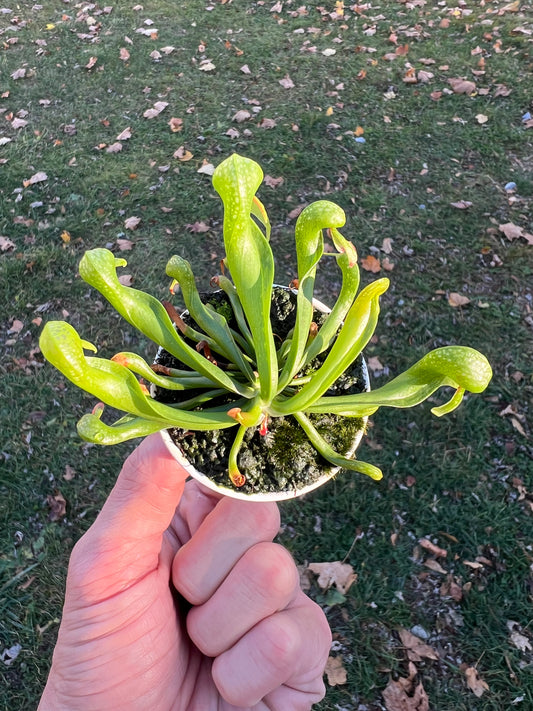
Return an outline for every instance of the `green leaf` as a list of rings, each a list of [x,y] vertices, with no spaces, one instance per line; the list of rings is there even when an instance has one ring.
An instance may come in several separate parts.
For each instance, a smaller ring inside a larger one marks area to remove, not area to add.
[[[167,427],[175,426],[186,429],[208,430],[234,426],[235,421],[224,413],[210,413],[209,409],[201,412],[188,412],[157,402],[145,394],[136,378],[130,370],[122,365],[110,360],[85,356],[83,349],[87,345],[72,326],[66,322],[52,321],[46,324],[41,334],[39,345],[44,356],[74,384],[108,405],[141,418],[162,422]]]
[[[106,424],[95,414],[90,413],[83,416],[77,423],[77,431],[81,438],[86,441],[101,445],[111,445],[120,443],[138,437],[144,437],[148,435],[159,431],[166,428],[164,423],[137,418],[131,418],[126,421],[109,425]]]
[[[225,318],[214,310],[206,307],[203,303],[197,290],[194,275],[188,261],[176,255],[169,260],[165,272],[178,283],[181,289],[186,306],[191,316],[198,326],[206,332],[217,344],[217,350],[228,360],[237,366],[249,381],[253,382],[255,378],[249,364],[238,347],[235,341]]]
[[[379,313],[379,297],[385,292],[389,285],[389,279],[380,279],[366,286],[360,293],[350,309],[347,315],[343,326],[322,366],[313,374],[309,383],[303,386],[297,394],[287,399],[277,398],[272,404],[271,414],[287,414],[304,411],[310,411],[310,405],[319,399],[361,352],[370,339],[376,327]]]
[[[441,386],[452,386],[456,391],[452,397],[446,404],[432,409],[433,413],[438,416],[451,412],[461,403],[465,391],[476,393],[482,392],[488,385],[492,377],[492,369],[486,357],[474,349],[463,346],[447,346],[432,351],[406,371],[378,389],[354,395],[322,398],[308,408],[308,412],[326,412],[354,416],[371,414],[381,406],[401,408],[413,407],[428,398]]]
[[[226,261],[252,335],[262,398],[268,402],[274,396],[277,382],[278,366],[270,319],[271,298],[274,275],[274,260],[270,244],[250,215],[255,212],[254,197],[263,177],[261,167],[252,160],[234,154],[216,168],[213,177],[213,186],[224,202],[224,242],[226,253]]]
[[[340,227],[345,224],[345,215],[343,209],[331,202],[323,200],[313,203],[305,208],[297,219],[295,234],[298,270],[297,315],[291,345],[278,384],[278,393],[282,391],[299,371],[302,364],[302,359],[307,342],[313,315],[313,299],[316,270],[324,251],[323,234],[323,229]]]
[[[143,292],[121,284],[116,273],[116,267],[126,265],[125,260],[116,258],[108,249],[94,249],[85,253],[79,265],[80,276],[89,284],[98,290],[127,321],[154,342],[162,347],[189,367],[226,389],[248,397],[255,393],[252,389],[237,382],[187,344],[177,333],[164,307],[157,299]]]

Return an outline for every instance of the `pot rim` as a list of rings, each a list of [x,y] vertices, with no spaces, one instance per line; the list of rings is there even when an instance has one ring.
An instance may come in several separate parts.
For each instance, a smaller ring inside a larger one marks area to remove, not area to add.
[[[293,499],[309,493],[318,488],[331,479],[340,471],[341,467],[332,467],[319,478],[311,484],[298,488],[276,492],[245,493],[229,487],[216,483],[205,474],[197,470],[188,460],[179,447],[173,440],[167,429],[160,431],[161,437],[171,456],[186,470],[188,474],[202,485],[215,492],[235,499],[259,502],[275,502]],[[350,457],[355,453],[363,437],[368,417],[361,417],[363,424],[358,431],[346,456]],[[365,391],[370,391],[370,382],[368,370],[365,359],[361,356],[361,362]],[[313,306],[324,313],[328,313],[332,310],[317,299],[313,299]],[[283,286],[280,288],[289,289],[296,294],[296,290],[289,287]],[[162,350],[161,346],[156,356],[156,360]],[[282,286],[275,283],[273,286]]]

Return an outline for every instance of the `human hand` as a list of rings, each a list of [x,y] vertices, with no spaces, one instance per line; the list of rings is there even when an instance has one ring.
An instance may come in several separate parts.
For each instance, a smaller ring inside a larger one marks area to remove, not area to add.
[[[116,484],[95,523],[76,544],[70,560],[64,609],[50,674],[38,711],[219,711],[244,708],[256,711],[306,711],[325,694],[322,676],[331,641],[330,631],[321,609],[300,590],[295,564],[285,548],[272,542],[279,529],[279,513],[276,504],[239,501],[213,494],[192,480],[185,485],[186,472],[169,454],[159,436],[148,437],[127,459]]]

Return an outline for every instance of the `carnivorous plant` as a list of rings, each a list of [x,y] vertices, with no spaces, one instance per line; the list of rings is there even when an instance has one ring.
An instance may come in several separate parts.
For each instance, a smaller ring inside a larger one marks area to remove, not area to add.
[[[311,422],[313,413],[331,413],[345,417],[367,417],[383,406],[406,408],[422,402],[443,385],[455,389],[449,401],[431,410],[437,417],[456,409],[466,392],[479,393],[487,387],[493,373],[485,356],[468,346],[447,346],[433,350],[403,373],[376,390],[350,395],[326,396],[328,389],[361,353],[373,335],[378,320],[380,296],[388,289],[389,280],[381,277],[359,291],[359,273],[355,246],[338,231],[346,222],[342,208],[324,199],[309,205],[300,213],[295,229],[297,264],[296,325],[281,344],[276,341],[269,318],[274,278],[274,257],[269,243],[270,227],[268,216],[256,193],[264,176],[258,163],[235,154],[222,162],[213,173],[213,185],[224,203],[223,235],[225,251],[224,264],[232,278],[220,274],[212,283],[225,292],[233,313],[232,328],[225,317],[201,301],[190,264],[179,256],[171,256],[165,271],[173,281],[171,291],[179,285],[193,325],[185,322],[170,303],[162,303],[150,295],[120,283],[116,269],[127,264],[105,248],[86,251],[79,265],[80,276],[103,295],[126,321],[186,366],[182,370],[149,364],[138,354],[122,352],[109,359],[86,355],[85,351],[97,352],[95,346],[81,338],[74,328],[63,320],[46,322],[39,341],[42,354],[73,383],[101,400],[92,413],[82,416],[76,427],[83,440],[108,445],[173,427],[189,430],[210,430],[235,427],[235,437],[229,454],[228,475],[235,488],[247,481],[238,466],[238,455],[247,428],[257,428],[265,435],[271,418],[293,416],[318,452],[331,464],[379,479],[383,473],[375,466],[335,452]],[[342,287],[335,303],[319,330],[313,320],[313,294],[317,267],[324,254],[324,230],[328,233],[337,252],[333,255],[342,274]],[[156,401],[143,382],[170,390],[194,391],[194,395],[176,405]],[[127,413],[111,426],[102,421],[103,403]],[[313,371],[306,367],[324,353]]]

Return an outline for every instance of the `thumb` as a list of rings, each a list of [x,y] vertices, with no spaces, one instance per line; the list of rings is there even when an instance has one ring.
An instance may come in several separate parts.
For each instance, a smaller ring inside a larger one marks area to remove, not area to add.
[[[116,483],[95,522],[88,533],[99,536],[105,536],[107,546],[116,555],[120,555],[119,549],[134,546],[142,546],[142,553],[159,553],[161,546],[161,537],[171,521],[182,494],[188,473],[169,453],[160,435],[154,434],[146,438],[125,461]]]

